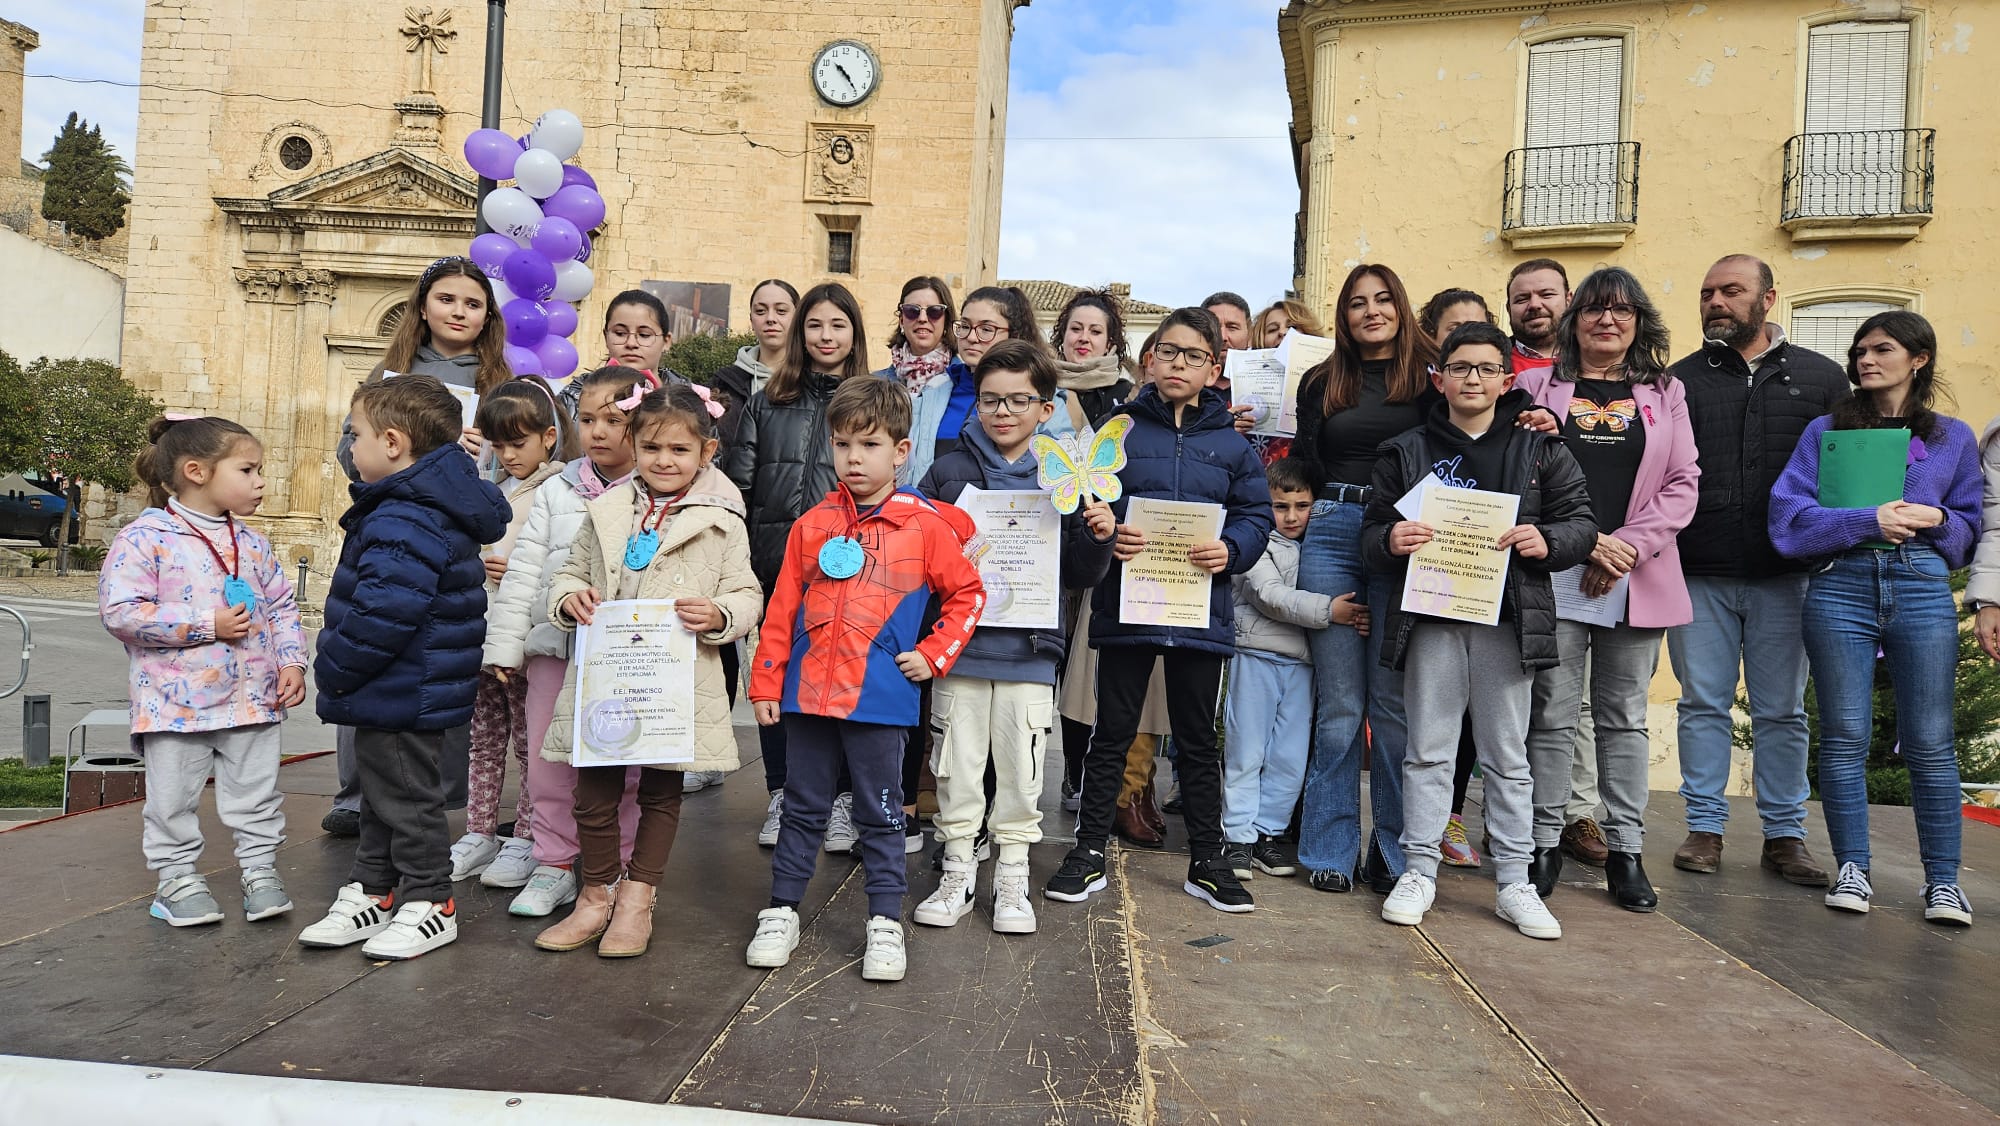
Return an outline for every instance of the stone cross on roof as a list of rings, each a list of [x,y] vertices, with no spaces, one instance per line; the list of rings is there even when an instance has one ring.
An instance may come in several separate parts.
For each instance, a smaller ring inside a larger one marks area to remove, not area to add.
[[[436,13],[430,8],[407,7],[404,12],[407,24],[399,30],[410,42],[406,51],[419,54],[419,75],[415,93],[434,94],[433,79],[433,57],[438,54],[448,53],[448,42],[458,35],[457,29],[450,27],[454,13],[448,8]]]

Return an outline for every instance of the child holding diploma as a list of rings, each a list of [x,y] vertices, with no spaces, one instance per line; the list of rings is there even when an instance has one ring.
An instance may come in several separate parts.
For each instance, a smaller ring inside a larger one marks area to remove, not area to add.
[[[745,959],[754,968],[786,966],[800,936],[799,908],[825,836],[842,764],[851,776],[869,909],[862,977],[874,981],[900,981],[907,971],[900,905],[907,889],[901,764],[910,726],[920,721],[918,684],[950,673],[978,622],[985,598],[978,572],[963,551],[974,530],[964,513],[895,484],[910,451],[911,401],[899,382],[851,378],[835,389],[825,410],[838,486],[792,525],[757,650],[748,693],[760,726],[771,727],[784,715],[788,758],[769,909],[761,911]],[[933,597],[941,607],[934,628],[923,628]]]
[[[931,723],[937,738],[932,763],[938,789],[937,833],[944,850],[942,879],[936,891],[914,910],[914,922],[949,927],[972,908],[976,872],[975,835],[988,805],[983,780],[989,760],[998,780],[988,827],[999,849],[992,926],[999,933],[1033,933],[1037,923],[1028,896],[1028,848],[1040,839],[1041,761],[1052,736],[1056,671],[1064,656],[1063,629],[998,628],[988,623],[977,630],[952,674],[933,683]],[[973,371],[975,426],[967,428],[955,448],[938,457],[918,488],[928,497],[955,504],[969,487],[985,491],[1041,491],[1031,439],[1056,409],[1057,372],[1051,354],[1037,343],[1010,339],[992,346]],[[1108,504],[1094,499],[1064,518],[1059,580],[1065,589],[1088,589],[1101,581],[1110,565],[1115,521]]]
[[[1517,521],[1494,546],[1509,553],[1499,623],[1490,625],[1420,616],[1393,607],[1383,627],[1382,662],[1404,672],[1409,736],[1404,767],[1402,848],[1408,865],[1381,908],[1385,922],[1418,926],[1434,900],[1441,836],[1449,816],[1453,772],[1462,721],[1469,714],[1484,776],[1486,821],[1498,884],[1497,913],[1529,937],[1556,939],[1562,932],[1529,879],[1533,810],[1526,746],[1535,672],[1557,661],[1556,619],[1550,574],[1585,562],[1597,540],[1582,471],[1558,438],[1514,425],[1516,416],[1533,405],[1527,393],[1514,389],[1511,349],[1498,328],[1474,321],[1452,331],[1431,380],[1445,399],[1431,409],[1425,424],[1384,444],[1360,533],[1363,555],[1370,569],[1401,575],[1410,555],[1433,539],[1434,528],[1399,514],[1397,501],[1432,475],[1452,486],[1519,496]]]
[[[630,416],[627,431],[637,458],[634,477],[587,502],[583,524],[551,592],[554,624],[566,631],[591,622],[601,602],[612,600],[672,600],[681,623],[697,636],[695,676],[695,756],[690,763],[646,766],[635,797],[627,796],[625,765],[586,765],[575,770],[574,812],[580,849],[581,888],[571,915],[538,935],[537,947],[566,952],[596,941],[600,957],[633,957],[647,950],[658,886],[676,834],[685,771],[732,771],[739,764],[719,651],[753,629],[762,610],[761,590],[751,569],[741,494],[713,464],[722,405],[703,387],[675,383],[648,393]],[[570,665],[541,753],[548,760],[570,762],[574,717],[578,708],[576,666]],[[634,800],[638,808],[637,833],[629,861],[620,865],[620,807]]]
[[[1221,829],[1222,767],[1215,726],[1224,661],[1234,653],[1233,602],[1225,575],[1244,573],[1263,555],[1272,520],[1264,469],[1221,395],[1212,389],[1223,348],[1216,320],[1203,309],[1183,308],[1168,314],[1142,360],[1152,383],[1118,412],[1134,420],[1125,440],[1126,467],[1119,474],[1125,494],[1113,510],[1128,514],[1132,497],[1196,503],[1223,509],[1221,536],[1193,544],[1185,558],[1208,588],[1206,627],[1136,624],[1120,620],[1126,576],[1116,568],[1094,592],[1090,643],[1102,651],[1097,677],[1098,717],[1085,762],[1077,843],[1043,890],[1049,899],[1079,903],[1106,886],[1105,856],[1128,747],[1133,740],[1155,660],[1164,657],[1171,734],[1177,749],[1183,808],[1193,854],[1184,890],[1224,912],[1248,912],[1255,905],[1225,861]],[[1146,534],[1120,517],[1113,554],[1121,563],[1136,559],[1146,546]]]

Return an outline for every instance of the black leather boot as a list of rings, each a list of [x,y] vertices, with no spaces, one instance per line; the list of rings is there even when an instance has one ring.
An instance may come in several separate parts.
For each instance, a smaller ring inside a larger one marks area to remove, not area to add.
[[[1398,881],[1398,877],[1389,873],[1384,859],[1371,831],[1358,882],[1367,886],[1377,894],[1386,895],[1392,892]]]
[[[1554,891],[1561,873],[1564,857],[1559,846],[1537,847],[1533,850],[1528,871],[1529,879],[1542,899],[1547,900]]]
[[[1635,912],[1652,912],[1657,908],[1658,898],[1645,873],[1640,855],[1636,853],[1609,850],[1605,870],[1610,893],[1619,906]]]

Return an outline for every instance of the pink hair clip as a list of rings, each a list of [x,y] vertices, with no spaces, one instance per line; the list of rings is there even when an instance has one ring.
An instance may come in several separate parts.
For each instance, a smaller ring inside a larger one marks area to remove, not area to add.
[[[650,369],[638,369],[645,380],[649,389],[658,389],[661,385],[661,381],[654,371]],[[624,366],[613,356],[607,360],[607,366],[615,367]]]
[[[721,419],[726,412],[724,405],[714,400],[708,388],[700,384],[692,384],[693,391],[704,403],[707,411],[712,419]]]
[[[647,390],[643,384],[635,383],[632,387],[630,395],[624,399],[615,401],[615,405],[622,411],[630,411],[638,407],[645,396]]]
[[[163,417],[166,421],[175,423],[180,422],[197,420],[206,416],[198,413],[171,411],[163,411]]]

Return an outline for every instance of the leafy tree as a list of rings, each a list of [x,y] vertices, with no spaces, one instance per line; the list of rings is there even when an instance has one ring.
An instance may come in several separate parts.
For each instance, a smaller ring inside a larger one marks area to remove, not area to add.
[[[744,346],[754,344],[757,340],[752,334],[745,333],[721,337],[702,335],[690,335],[677,340],[663,355],[661,365],[703,385],[711,383],[714,373],[734,361],[738,351]]]
[[[11,358],[0,352],[0,466],[12,469],[37,469],[65,485],[97,484],[116,491],[133,487],[132,463],[144,443],[148,423],[162,408],[126,380],[117,366],[100,360],[36,360],[23,371]]]
[[[108,237],[125,225],[125,210],[130,201],[127,186],[131,170],[102,137],[99,127],[90,125],[72,111],[50,150],[41,157],[45,165],[42,213],[45,218],[65,223],[67,230],[93,241]]]

